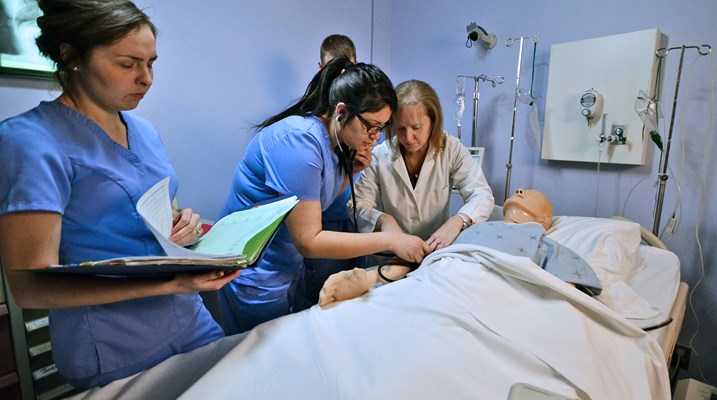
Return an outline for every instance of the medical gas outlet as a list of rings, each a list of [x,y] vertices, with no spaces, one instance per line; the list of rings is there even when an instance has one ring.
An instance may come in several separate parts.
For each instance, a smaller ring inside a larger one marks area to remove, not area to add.
[[[617,125],[613,124],[611,131],[611,134],[608,135],[606,139],[609,144],[626,144],[626,139],[627,125]]]
[[[598,138],[598,143],[602,144],[606,142],[610,145],[622,145],[626,144],[626,132],[627,130],[626,125],[619,125],[613,124],[610,134],[601,133]]]
[[[586,119],[588,127],[591,126],[593,121],[599,119],[602,113],[603,107],[603,99],[601,94],[594,89],[589,89],[582,93],[579,99],[581,115]]]

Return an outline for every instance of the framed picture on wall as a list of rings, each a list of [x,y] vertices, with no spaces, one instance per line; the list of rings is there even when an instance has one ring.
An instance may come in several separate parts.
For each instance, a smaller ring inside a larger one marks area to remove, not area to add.
[[[39,32],[36,20],[41,14],[36,0],[0,0],[0,73],[39,77],[51,77],[54,71],[54,66],[52,62],[40,54],[35,43],[35,39]]]

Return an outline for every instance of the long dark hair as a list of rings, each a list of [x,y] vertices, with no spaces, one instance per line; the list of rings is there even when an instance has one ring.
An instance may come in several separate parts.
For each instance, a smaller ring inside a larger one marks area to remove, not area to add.
[[[354,64],[345,55],[333,59],[322,68],[313,78],[302,97],[295,103],[278,114],[268,118],[256,127],[261,129],[292,115],[309,116],[324,116],[332,118],[335,106],[340,102],[345,103],[350,113],[347,117],[347,122],[356,114],[366,112],[377,112],[388,105],[392,112],[397,109],[397,98],[390,79],[377,66],[362,63]]]
[[[41,33],[36,39],[36,44],[40,52],[56,64],[55,78],[63,90],[72,96],[70,81],[72,77],[69,71],[72,66],[78,62],[86,61],[92,51],[98,47],[111,45],[120,40],[128,34],[143,25],[147,25],[156,38],[157,29],[146,14],[135,6],[131,1],[125,0],[39,0],[38,5],[44,15],[37,18],[37,23]],[[72,46],[72,51],[63,58],[60,50],[62,43]]]

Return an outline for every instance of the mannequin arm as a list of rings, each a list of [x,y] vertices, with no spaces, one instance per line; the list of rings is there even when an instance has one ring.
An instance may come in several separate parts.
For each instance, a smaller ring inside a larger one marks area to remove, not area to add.
[[[322,288],[319,295],[319,306],[324,307],[333,302],[347,300],[359,297],[366,293],[371,288],[379,283],[386,284],[396,280],[402,279],[412,268],[401,265],[384,265],[381,270],[382,274],[387,280],[378,275],[377,268],[372,268],[368,270],[364,270],[357,268],[353,270],[341,271],[332,275],[327,279]]]

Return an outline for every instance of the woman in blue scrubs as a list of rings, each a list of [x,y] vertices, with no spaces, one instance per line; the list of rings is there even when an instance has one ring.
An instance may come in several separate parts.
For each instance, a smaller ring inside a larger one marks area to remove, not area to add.
[[[420,238],[402,233],[388,232],[358,234],[323,230],[321,214],[348,185],[352,173],[357,173],[370,165],[371,149],[396,108],[396,96],[390,80],[379,68],[368,64],[354,64],[345,56],[333,59],[316,74],[302,98],[295,104],[259,125],[259,132],[251,141],[235,172],[234,183],[218,218],[255,203],[270,200],[286,194],[296,194],[300,200],[279,230],[255,268],[243,271],[242,275],[223,288],[220,295],[225,332],[231,334],[245,331],[263,322],[289,313],[292,293],[303,274],[303,257],[343,259],[389,250],[402,258],[419,263],[431,248]]]
[[[177,180],[156,130],[145,120],[126,112],[136,107],[152,85],[156,46],[156,27],[130,0],[42,0],[38,3],[44,15],[37,19],[41,32],[36,42],[40,51],[57,64],[56,77],[63,91],[59,97],[0,123],[0,232],[0,259],[12,293],[20,308],[49,308],[53,358],[60,372],[76,389],[85,390],[144,370],[175,354],[198,348],[223,336],[221,329],[213,320],[196,292],[217,289],[239,275],[219,272],[178,275],[171,279],[116,279],[36,274],[17,270],[116,257],[163,255],[162,249],[134,208],[141,195],[162,178],[171,177],[170,196],[177,192]],[[170,239],[181,245],[201,235],[199,216],[188,209],[176,212]]]

